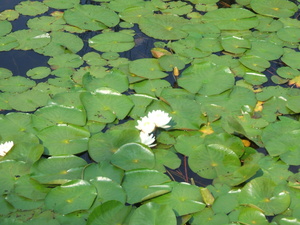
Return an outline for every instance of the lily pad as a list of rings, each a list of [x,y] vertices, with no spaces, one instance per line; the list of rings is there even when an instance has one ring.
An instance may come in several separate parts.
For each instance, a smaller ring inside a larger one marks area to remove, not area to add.
[[[64,54],[56,55],[48,60],[48,64],[54,69],[66,67],[75,68],[79,67],[83,64],[83,60],[82,59],[79,55],[75,54],[67,53],[69,54]]]
[[[238,221],[242,223],[248,224],[250,223],[255,224],[268,225],[269,223],[264,214],[259,209],[248,207],[244,208],[242,208],[239,214]]]
[[[126,206],[122,203],[118,201],[114,200],[113,200],[106,202],[101,205],[97,207],[91,212],[89,216],[86,224],[89,225],[99,225],[97,224],[106,225],[111,225],[112,223],[117,224],[122,224],[126,219],[130,213],[132,208],[130,207],[132,206]]]
[[[281,59],[283,62],[289,66],[294,69],[300,69],[300,52],[288,52],[284,54],[283,55]]]
[[[18,19],[19,15],[19,13],[15,10],[8,9],[3,11],[2,11],[0,16],[0,20],[4,20],[13,21],[17,19]]]
[[[99,133],[94,135],[90,138],[89,145],[89,152],[90,156],[93,160],[97,162],[104,161],[110,161],[110,160],[112,156],[121,146],[131,142],[139,142],[140,140],[139,136],[139,132],[135,129],[126,130],[125,133],[123,129],[117,130],[110,130],[104,133]]]
[[[67,54],[71,54],[76,53],[82,49],[83,45],[83,41],[77,36],[73,34],[68,33],[59,31],[54,31],[52,32],[51,33],[51,42],[46,46],[42,49],[37,49],[36,52],[48,56],[53,56]],[[67,57],[69,56],[64,56]]]
[[[138,170],[126,171],[122,186],[127,194],[127,203],[133,204],[165,194],[171,191],[171,187],[167,184],[171,179],[166,175],[155,170],[143,169],[145,170]]]
[[[21,14],[31,16],[35,16],[46,12],[47,10],[48,12],[48,6],[47,6],[41,2],[35,1],[24,1],[15,6],[15,10],[19,12]]]
[[[222,39],[221,43],[224,50],[235,54],[239,54],[243,53],[252,46],[249,40],[242,37],[232,36],[224,36],[226,37],[222,37]]]
[[[41,128],[43,123],[46,125],[44,128],[57,124],[71,124],[75,125],[84,126],[86,123],[86,116],[84,111],[77,108],[72,108],[61,105],[58,105],[52,104],[39,109],[35,112],[35,116],[39,118],[35,118],[35,127]]]
[[[269,60],[275,60],[280,58],[284,52],[282,46],[268,41],[262,40],[254,40],[256,41],[251,41],[251,50],[250,48],[247,52],[247,55],[253,55],[258,56],[264,59]]]
[[[7,37],[11,37],[16,39],[17,40],[19,44],[15,49],[22,50],[26,50],[37,49],[45,46],[51,41],[50,36],[49,34],[42,31],[34,30],[29,30],[31,29],[25,30],[18,30],[14,32],[9,34]]]
[[[31,170],[32,174],[31,177],[35,180],[42,184],[63,184],[69,181],[76,179],[80,179],[83,169],[86,165],[86,161],[84,159],[77,157],[73,155],[69,155],[67,156],[56,156],[50,157],[46,159],[41,159],[34,164]]]
[[[294,14],[298,9],[297,5],[292,2],[284,0],[251,0],[250,5],[254,11],[260,14],[273,17],[281,18],[285,18],[293,16]]]
[[[210,144],[205,147],[204,144],[198,151],[191,154],[189,158],[189,164],[191,169],[198,174],[203,177],[209,179],[213,179],[219,176],[224,174],[233,172],[240,167],[240,162],[238,156],[230,149],[222,145],[218,144]]]
[[[18,46],[19,46],[19,44],[16,38],[10,36],[6,36],[4,37],[0,37],[0,51],[9,51]]]
[[[180,216],[193,213],[200,211],[204,209],[206,205],[202,202],[202,197],[199,190],[199,187],[185,183],[176,183],[173,187],[172,192],[166,194],[158,197],[157,197],[151,201],[154,202],[172,207],[176,214]]]
[[[263,211],[265,215],[272,215],[281,213],[289,207],[290,203],[290,196],[288,192],[284,190],[274,182],[268,178],[263,177],[259,177],[254,179],[249,182],[243,187],[241,192],[239,196],[239,202],[242,204],[252,204],[259,208]]]
[[[27,174],[29,174],[30,170],[29,165],[24,162],[17,161],[11,160],[0,161],[0,168],[1,172],[0,176],[1,182],[0,192],[1,194],[5,194],[10,193],[14,186],[17,177]]]
[[[112,27],[116,26],[119,22],[119,18],[117,14],[113,11],[107,8],[101,6],[95,5],[81,5],[77,4],[74,8],[67,9],[64,13],[64,18],[68,24],[78,27],[82,29],[90,30],[94,31],[98,30],[102,30],[108,27]]]
[[[111,159],[111,163],[120,168],[124,170],[128,170],[137,169],[147,168],[151,169],[153,168],[155,164],[155,160],[154,155],[151,150],[144,146],[138,143],[128,143],[124,145],[123,145],[113,154]]]
[[[248,10],[241,8],[222,8],[217,10],[211,11],[207,13],[203,16],[203,20],[207,23],[210,23],[218,27],[219,29],[224,30],[245,30],[250,29],[258,25],[258,19],[254,13]]]
[[[155,15],[149,16],[141,18],[139,22],[139,26],[143,33],[144,33],[149,36],[157,39],[166,40],[177,40],[186,37],[188,34],[180,29],[182,26],[188,23],[188,21],[180,17],[173,15],[168,15],[164,14],[164,15],[157,14]]]
[[[13,92],[11,93],[17,92],[21,93],[36,85],[36,82],[27,78],[20,76],[11,76],[13,77],[9,77],[6,79],[1,80],[0,89],[1,91],[6,92]]]
[[[10,106],[16,110],[25,112],[29,112],[34,111],[39,107],[46,105],[50,97],[47,93],[38,90],[34,90],[33,89],[20,93],[15,93],[10,95],[8,99],[7,99]]]
[[[38,137],[43,141],[43,144],[46,148],[44,153],[47,155],[66,155],[75,154],[86,151],[88,148],[88,140],[90,133],[85,128],[73,125],[60,124],[56,126],[51,126],[46,128],[42,130],[38,133]]]
[[[109,88],[98,89],[92,93],[87,92],[83,92],[80,97],[85,108],[87,113],[88,120],[96,121],[101,122],[108,123],[112,122],[116,119],[124,119],[127,115],[133,106],[133,104],[130,99],[126,96],[121,94],[120,93]]]
[[[298,154],[299,154],[297,141],[299,137],[300,133],[300,126],[299,122],[294,121],[290,119],[282,119],[282,120],[278,122],[271,124],[263,131],[262,135],[262,139],[265,145],[267,150],[271,156],[279,156],[285,162],[290,165],[296,165],[300,164]],[[276,132],[279,135],[274,136]],[[272,137],[270,135],[272,131]]]
[[[266,69],[270,67],[271,65],[268,60],[265,59],[255,55],[243,55],[239,60],[242,64],[250,69],[258,72],[262,72]]]
[[[149,202],[135,210],[130,219],[129,224],[130,225],[139,224],[141,220],[142,221],[147,221],[147,224],[158,225],[162,224],[167,225],[173,225],[177,223],[175,214],[171,207],[167,205],[160,205],[153,202]]]
[[[140,59],[133,61],[129,64],[129,71],[135,75],[141,77],[149,79],[154,79],[163,78],[169,75],[163,72],[162,73],[162,69],[159,63],[158,59],[152,59],[146,58],[144,59]]]
[[[45,199],[45,203],[46,207],[55,211],[62,214],[67,214],[75,211],[82,210],[88,210],[91,206],[97,194],[95,187],[86,181],[82,180],[73,180],[51,190]]]
[[[1,30],[0,32],[0,36],[4,36],[6,34],[10,33],[12,29],[12,25],[9,21],[3,20],[5,21],[0,21]]]
[[[170,87],[170,83],[164,80],[154,79],[156,80],[147,80],[136,83],[133,85],[133,89],[139,94],[144,94],[155,97],[159,97],[160,96],[162,91],[164,88],[168,88]]]
[[[220,66],[212,63],[204,63],[200,64],[195,64],[183,71],[182,76],[178,80],[178,85],[182,87],[192,93],[197,93],[205,95],[214,95],[219,94],[233,87],[234,83],[234,76],[231,72],[228,67],[224,66]]]
[[[80,3],[80,0],[44,0],[43,3],[48,6],[52,8],[59,9],[66,9],[71,8],[75,6]]]
[[[134,38],[130,35],[125,33],[115,32],[107,32],[94,36],[93,38],[89,39],[89,46],[99,51],[106,52],[122,52],[127,51],[134,47],[135,43],[134,42]]]
[[[29,77],[31,77],[31,79],[42,79],[48,76],[51,72],[50,68],[46,67],[35,67],[35,68],[28,70],[26,74]]]
[[[106,177],[101,177],[99,176],[95,179],[93,179],[89,181],[90,183],[96,187],[97,192],[97,196],[93,204],[93,208],[106,202],[113,200],[115,200],[125,204],[126,200],[126,196],[125,192],[120,185],[110,179]]]

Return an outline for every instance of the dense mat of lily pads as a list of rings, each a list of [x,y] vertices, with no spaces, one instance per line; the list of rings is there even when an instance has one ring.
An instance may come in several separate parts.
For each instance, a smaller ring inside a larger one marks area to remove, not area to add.
[[[142,225],[169,225],[186,224],[199,225],[242,224],[277,225],[300,224],[300,174],[290,172],[290,166],[300,166],[300,88],[300,59],[299,44],[300,40],[299,1],[275,0],[238,0],[231,6],[223,2],[224,8],[219,8],[216,0],[171,1],[167,0],[94,0],[87,4],[80,4],[80,0],[51,0],[31,1],[19,1],[15,8],[0,12],[0,51],[33,51],[49,58],[47,66],[34,67],[23,74],[14,74],[5,67],[0,68],[0,108],[3,112],[0,117],[0,225],[22,224],[77,225],[115,224]],[[188,159],[187,166],[201,177],[213,181],[204,188],[189,176],[188,183],[177,181],[166,175],[168,168],[175,169],[181,165],[180,155]],[[122,56],[140,44],[136,35],[138,28],[146,35],[157,40],[151,51],[154,57],[131,60]],[[14,21],[27,19],[27,29],[17,30],[13,27]],[[91,164],[79,156],[85,152],[92,159]],[[92,49],[83,55],[79,54],[84,47]],[[265,149],[266,155],[256,149]]]

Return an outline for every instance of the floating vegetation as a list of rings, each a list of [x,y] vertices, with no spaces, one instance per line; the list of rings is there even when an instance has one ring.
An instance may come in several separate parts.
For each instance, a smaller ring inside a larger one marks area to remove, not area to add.
[[[300,124],[299,120],[300,106],[300,44],[299,0],[238,0],[234,1],[200,0],[179,1],[159,0],[92,0],[84,4],[78,0],[28,0],[18,2],[14,7],[0,12],[0,56],[7,58],[8,53],[24,53],[22,63],[31,64],[25,53],[38,54],[45,63],[22,70],[15,63],[14,68],[1,64],[0,73],[0,223],[4,225],[18,224],[89,225],[130,224],[173,225],[268,224],[277,225],[300,224],[299,206]],[[20,20],[24,25],[18,27]]]

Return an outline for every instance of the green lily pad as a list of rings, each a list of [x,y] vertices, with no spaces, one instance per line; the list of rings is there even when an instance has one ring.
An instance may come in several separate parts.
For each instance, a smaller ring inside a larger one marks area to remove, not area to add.
[[[290,68],[292,67],[281,67],[276,70],[276,71],[279,76],[284,78],[291,79],[300,75],[300,71],[296,69]]]
[[[1,91],[6,92],[19,92],[19,93],[23,92],[36,85],[36,84],[34,81],[21,76],[12,76],[5,79],[1,80],[0,89]]]
[[[268,225],[269,223],[264,214],[258,209],[247,207],[246,208],[242,208],[239,214],[238,219],[239,222],[247,224],[255,224]]]
[[[118,201],[114,200],[113,200],[106,202],[101,205],[97,207],[91,212],[89,216],[86,224],[89,225],[97,225],[99,224],[104,225],[119,224],[123,224],[126,219],[130,213],[132,209],[131,206],[126,206],[122,203]]]
[[[1,30],[0,32],[0,36],[4,36],[6,34],[10,33],[12,29],[12,25],[9,21],[5,20],[4,21],[0,21]]]
[[[97,162],[104,161],[109,161],[114,153],[118,150],[121,146],[131,142],[140,142],[139,133],[137,129],[133,129],[127,130],[124,133],[124,130],[120,129],[121,130],[115,129],[117,130],[110,130],[104,133],[99,133],[94,135],[90,138],[89,145],[89,152],[90,156],[93,160]]]
[[[134,38],[129,34],[117,32],[107,32],[94,36],[93,38],[89,39],[89,46],[99,51],[106,52],[122,52],[127,51],[134,47],[135,43],[134,42]]]
[[[179,158],[175,152],[171,151],[168,149],[167,150],[163,149],[156,149],[158,148],[154,149],[153,150],[155,157],[155,164],[154,169],[160,172],[166,172],[166,167],[175,170],[173,169],[177,169],[180,166],[181,162],[180,158]]]
[[[100,177],[104,177],[109,179],[118,184],[120,184],[122,180],[124,175],[124,171],[114,166],[107,161],[103,161],[100,163],[91,163],[85,168],[83,176],[85,180],[89,181],[92,180],[97,180],[99,176]]]
[[[135,118],[136,119],[141,117],[145,115],[146,113],[147,106],[153,101],[157,101],[157,98],[152,97],[152,96],[140,94],[135,94],[129,96],[133,103],[134,103],[134,107],[132,109],[129,114],[131,118]]]
[[[98,30],[102,30],[108,27],[112,27],[116,26],[119,22],[119,18],[117,14],[113,11],[104,7],[96,5],[81,5],[77,4],[74,8],[67,9],[64,13],[64,18],[68,24],[78,27],[82,29],[95,31]]]
[[[229,223],[229,218],[226,214],[222,213],[215,214],[211,208],[205,208],[205,209],[201,211],[194,214],[191,223],[193,225],[216,225],[225,224]]]
[[[134,170],[125,172],[125,175],[122,186],[127,194],[127,203],[133,204],[165,194],[171,191],[171,187],[167,184],[171,179],[166,175],[155,170],[143,169],[145,170]]]
[[[198,151],[191,154],[189,158],[189,164],[191,169],[198,174],[203,177],[209,179],[213,179],[219,176],[224,174],[233,172],[240,167],[240,161],[237,155],[230,149],[222,145],[218,144],[210,144],[205,147],[204,144]]]
[[[170,48],[180,56],[188,58],[202,58],[211,55],[211,51],[202,51],[201,49],[197,48],[199,44],[199,39],[191,36],[188,37],[175,42],[170,42],[168,45],[169,49]]]
[[[284,52],[282,46],[276,44],[268,41],[262,40],[254,40],[256,41],[251,41],[251,49],[247,51],[248,56],[249,55],[253,55],[258,56],[264,59],[269,60],[275,60],[281,57]]]
[[[268,81],[268,79],[265,74],[254,72],[246,72],[244,76],[243,75],[244,80],[253,85],[260,85]]]
[[[284,41],[291,42],[299,42],[300,38],[300,28],[286,27],[284,28],[283,28],[277,31],[277,33],[278,37]]]
[[[296,165],[300,164],[298,154],[299,154],[297,140],[299,139],[300,131],[299,127],[299,123],[290,119],[284,119],[276,123],[271,124],[265,129],[262,134],[262,139],[265,145],[268,152],[271,156],[276,156],[280,155],[281,160],[290,165]],[[277,132],[280,131],[280,134],[277,136],[273,136],[275,131]],[[270,136],[270,132],[274,133]],[[274,130],[278,129],[278,131]]]
[[[30,16],[34,16],[45,13],[47,10],[48,12],[48,6],[47,6],[41,2],[35,1],[24,1],[15,6],[15,10],[21,14]]]
[[[268,178],[263,177],[259,177],[254,179],[249,182],[243,187],[241,192],[239,196],[239,202],[242,204],[252,204],[259,208],[263,211],[265,215],[272,215],[281,213],[285,211],[289,207],[290,203],[290,196],[288,192],[284,190],[279,185],[277,189],[277,184]]]
[[[167,205],[160,205],[153,202],[146,203],[148,204],[143,205],[136,210],[134,212],[130,218],[129,223],[129,225],[139,224],[141,220],[142,221],[147,221],[147,224],[158,225],[162,224],[167,225],[173,225],[177,223],[175,214],[171,207]]]
[[[159,97],[161,93],[164,88],[168,88],[170,87],[170,83],[164,80],[154,79],[156,80],[147,80],[136,83],[133,85],[133,89],[139,94],[144,94],[155,97]]]
[[[185,67],[185,63],[178,57],[173,55],[164,55],[158,59],[159,62],[161,67],[162,67],[164,71],[173,71],[176,66],[179,71]]]
[[[286,52],[288,53],[284,53],[281,59],[283,62],[289,66],[294,69],[300,69],[300,52]]]
[[[0,51],[9,51],[18,46],[19,46],[19,44],[16,38],[10,36],[6,36],[4,37],[0,37]]]
[[[10,193],[14,186],[16,179],[21,176],[29,173],[30,171],[30,165],[29,165],[24,162],[17,161],[11,160],[7,160],[3,161],[0,161],[0,168],[1,172],[0,177],[1,181],[0,192],[1,194],[5,194]]]
[[[133,106],[133,104],[130,99],[126,96],[119,93],[109,88],[98,89],[92,93],[87,92],[83,92],[80,97],[85,108],[87,113],[88,120],[96,121],[101,122],[108,123],[112,122],[116,119],[124,119],[127,115]]]
[[[263,15],[280,18],[284,18],[293,16],[293,15],[298,9],[297,5],[292,2],[283,0],[252,0],[250,3],[251,8],[256,12]]]
[[[48,105],[44,107],[39,109],[35,112],[35,118],[33,119],[34,125],[34,126],[40,130],[47,127],[48,126],[52,126],[56,124],[71,124],[80,126],[84,126],[86,123],[86,117],[85,112],[81,110],[76,108],[72,108],[60,105]]]
[[[260,16],[258,15],[259,20],[259,24],[254,28],[256,29],[263,32],[273,32],[277,31],[281,28],[283,27],[283,23],[280,21],[276,19],[274,19],[270,17],[264,16]]]
[[[183,38],[187,36],[187,33],[181,30],[182,26],[188,23],[188,21],[180,17],[173,15],[168,15],[164,14],[164,15],[157,14],[155,15],[144,17],[142,17],[139,22],[139,26],[143,33],[144,33],[149,36],[157,39],[166,40],[177,40]]]
[[[111,162],[114,165],[124,170],[128,170],[137,169],[147,168],[151,169],[153,168],[155,164],[155,160],[154,155],[151,150],[144,146],[138,143],[128,143],[124,145],[123,145],[112,155]]]
[[[254,13],[248,10],[241,8],[222,8],[217,10],[211,11],[207,13],[203,16],[203,20],[207,23],[213,24],[222,30],[247,30],[252,28],[258,25],[258,19]]]
[[[13,21],[17,19],[18,19],[19,15],[19,13],[15,10],[8,9],[3,11],[2,11],[0,16],[0,20],[4,20]]]
[[[57,18],[53,16],[43,16],[34,18],[28,20],[27,25],[30,29],[37,30],[46,31],[44,32],[54,31],[58,31],[64,29],[65,23],[66,22],[62,19],[64,18]]]
[[[21,93],[15,93],[9,96],[8,101],[9,105],[16,110],[25,112],[29,112],[34,111],[39,107],[46,105],[50,97],[47,93],[38,90],[34,90],[32,89]]]
[[[205,139],[201,138],[197,135],[191,136],[181,135],[176,139],[176,143],[174,146],[177,152],[178,152],[184,155],[189,156],[194,152],[196,152],[202,149],[203,148],[204,140]]]
[[[50,68],[46,67],[36,67],[27,71],[26,75],[32,79],[42,79],[48,76],[51,72]]]
[[[130,7],[123,10],[119,15],[121,19],[127,22],[132,23],[138,23],[142,17],[146,17],[152,15],[153,13],[153,11],[149,8],[147,8],[143,6],[138,6],[134,7]]]
[[[65,9],[72,8],[81,2],[79,1],[81,0],[44,0],[43,3],[48,6],[52,8],[59,9]]]
[[[262,72],[266,69],[270,67],[271,65],[268,60],[265,59],[255,55],[243,55],[239,60],[242,64],[250,69],[258,72]]]
[[[73,212],[79,210],[88,210],[92,205],[94,200],[97,195],[96,188],[92,185],[86,181],[82,180],[73,180],[51,190],[45,199],[45,203],[46,207],[53,210],[58,213],[65,214]]]
[[[48,60],[48,64],[54,69],[66,67],[75,68],[79,67],[83,64],[83,60],[82,59],[79,55],[70,53],[66,53],[68,54],[64,54],[56,55]]]
[[[16,181],[15,186],[15,193],[20,196],[33,200],[43,200],[46,196],[50,189],[43,185],[38,182],[30,177],[29,175],[26,175],[21,177]]]
[[[83,152],[88,149],[88,139],[90,135],[87,129],[78,126],[72,125],[60,124],[56,126],[51,126],[39,131],[38,136],[43,142],[43,144],[46,148],[44,153],[47,155],[64,155],[75,154]]]
[[[191,23],[183,25],[182,30],[188,33],[190,37],[199,38],[203,37],[204,38],[215,38],[219,37],[221,32],[219,28],[216,26],[212,24],[200,23]]]
[[[234,76],[228,67],[216,65],[212,63],[204,63],[200,64],[195,64],[183,71],[182,76],[178,80],[178,85],[182,87],[192,93],[197,93],[205,95],[214,95],[219,94],[233,87],[234,83]]]
[[[116,183],[110,179],[106,177],[101,177],[99,176],[95,179],[93,179],[89,181],[91,184],[95,186],[98,194],[94,202],[92,207],[94,208],[106,202],[113,200],[115,200],[125,204],[126,200],[126,196],[125,192],[120,185]]]
[[[59,31],[55,31],[51,32],[51,41],[47,46],[42,49],[39,49],[35,51],[39,53],[48,56],[54,56],[66,54],[71,54],[76,53],[82,49],[83,45],[83,41],[77,36],[73,34],[68,33]]]
[[[226,37],[222,37],[221,43],[224,50],[235,54],[239,54],[243,53],[252,46],[249,40],[242,37],[232,36],[224,36]]]
[[[31,210],[36,209],[41,207],[44,203],[42,200],[33,200],[20,196],[15,193],[11,192],[13,193],[9,193],[6,197],[6,200],[16,209],[25,211],[27,210]]]
[[[13,76],[13,74],[9,69],[3,68],[0,67],[0,79],[5,79]]]
[[[172,207],[176,214],[180,216],[193,213],[200,211],[204,209],[206,205],[202,202],[202,197],[199,190],[199,187],[185,183],[176,183],[173,187],[172,192],[166,194],[158,197],[157,197],[151,201],[154,202]]]
[[[185,2],[181,1],[177,1],[175,2],[171,1],[170,3],[169,1],[165,9],[160,10],[165,14],[182,15],[190,13],[193,9],[193,6],[190,5]]]
[[[100,77],[96,77],[92,76],[88,73],[83,76],[82,81],[84,88],[88,91],[96,91],[100,87],[104,87],[111,88],[121,93],[126,91],[128,88],[128,80],[126,75],[120,71],[115,69],[105,73],[105,75]]]
[[[69,181],[76,179],[80,179],[82,175],[83,169],[86,165],[86,161],[79,157],[72,155],[66,156],[55,156],[41,159],[35,163],[31,169],[32,175],[31,174],[32,179],[36,180],[42,184],[63,184]]]
[[[16,39],[17,40],[19,44],[15,49],[22,50],[26,50],[37,49],[45,46],[51,41],[50,36],[49,34],[42,31],[27,29],[29,30],[18,30],[14,32],[9,34],[7,37],[11,37]]]
[[[204,37],[197,43],[196,47],[202,51],[207,52],[219,52],[223,50],[223,48],[218,38],[210,37]]]
[[[159,63],[159,60],[157,59],[143,58],[145,59],[138,59],[131,62],[130,61],[129,67],[129,71],[135,75],[141,77],[149,79],[154,79],[163,78],[169,75],[163,72],[162,73],[162,69]]]
[[[44,149],[44,148],[41,144],[26,142],[21,143],[23,144],[15,144],[13,150],[8,153],[5,158],[7,159],[25,162],[29,165],[31,165],[35,162],[39,160],[43,153]],[[21,117],[16,117],[16,119],[19,118],[20,120],[22,119]]]

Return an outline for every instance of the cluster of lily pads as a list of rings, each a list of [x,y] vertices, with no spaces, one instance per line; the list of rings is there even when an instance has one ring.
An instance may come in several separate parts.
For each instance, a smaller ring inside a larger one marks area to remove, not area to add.
[[[277,225],[300,224],[300,173],[288,170],[300,166],[300,117],[300,55],[299,48],[300,36],[299,1],[277,0],[237,0],[230,6],[225,1],[209,0],[170,1],[166,0],[92,0],[85,5],[78,0],[27,0],[18,2],[14,9],[0,11],[0,51],[32,51],[47,59],[48,66],[35,67],[22,74],[14,74],[4,66],[0,70],[0,138],[0,223],[4,225],[19,224],[81,225],[142,224],[173,225],[182,224],[201,225],[268,224]],[[138,45],[147,44],[146,40],[139,40],[138,31],[157,40],[151,50],[153,57],[132,60],[121,56],[136,50]],[[180,167],[181,158],[188,159],[187,166],[200,177],[189,177],[184,182],[177,181],[169,171]],[[19,20],[27,20],[27,29],[16,30],[15,23]],[[196,181],[201,177],[210,180],[212,184],[204,186]],[[265,149],[267,154],[263,154],[259,149]],[[90,160],[83,159],[85,154]]]

